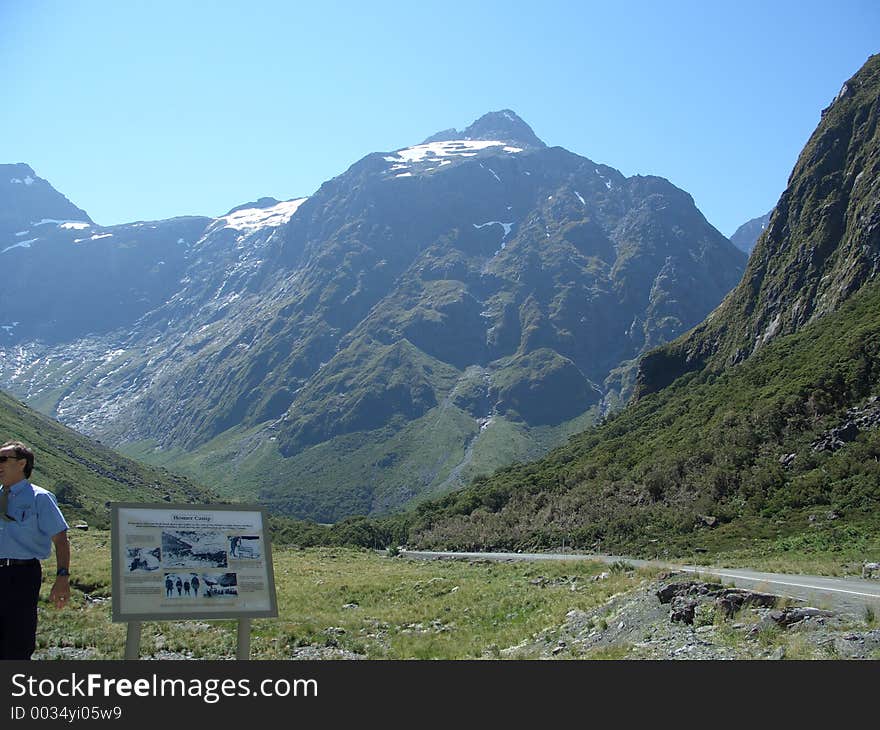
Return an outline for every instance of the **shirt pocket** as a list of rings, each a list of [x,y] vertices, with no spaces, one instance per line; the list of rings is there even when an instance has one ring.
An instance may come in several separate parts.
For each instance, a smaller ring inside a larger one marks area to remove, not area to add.
[[[36,511],[31,507],[27,507],[22,509],[17,509],[13,512],[10,513],[20,525],[27,528],[31,528],[35,527],[37,519]]]

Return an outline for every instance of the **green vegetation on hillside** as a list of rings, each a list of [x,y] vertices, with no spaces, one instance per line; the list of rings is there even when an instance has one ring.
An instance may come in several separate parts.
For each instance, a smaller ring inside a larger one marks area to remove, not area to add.
[[[278,540],[303,546],[342,545],[381,547],[398,544],[459,549],[553,549],[562,544],[578,549],[709,560],[765,566],[809,566],[813,572],[853,572],[860,558],[870,558],[880,550],[880,429],[868,430],[835,452],[815,452],[812,443],[845,420],[847,407],[863,406],[880,388],[880,284],[872,284],[836,312],[795,334],[774,340],[751,359],[719,374],[708,372],[689,375],[580,434],[539,461],[507,467],[489,476],[478,476],[468,488],[380,520],[354,516],[331,525],[288,521],[277,528]],[[484,446],[490,452],[516,437],[516,425],[503,421],[486,430]],[[787,468],[779,459],[789,456]]]
[[[412,504],[445,494],[510,463],[532,460],[596,421],[596,408],[561,425],[529,428],[524,424],[499,416],[484,420],[482,427],[471,415],[454,405],[455,392],[447,401],[399,429],[387,427],[376,430],[339,436],[286,459],[262,429],[232,429],[190,454],[181,449],[157,449],[153,442],[139,442],[121,448],[128,456],[203,480],[224,499],[264,503],[271,511],[288,515],[310,515],[316,522],[331,523],[351,515],[384,515],[407,503]],[[324,544],[307,540],[305,544]]]
[[[536,463],[504,469],[438,501],[421,505],[411,518],[411,543],[425,547],[535,549],[560,545],[562,538],[572,547],[653,554],[687,554],[696,547],[712,552],[765,545],[816,551],[875,544],[880,524],[880,429],[867,430],[837,452],[815,452],[810,445],[820,436],[843,421],[848,407],[862,405],[880,390],[880,284],[873,283],[845,303],[840,310],[787,337],[777,338],[747,361],[719,373],[690,373],[665,389],[635,403],[599,427],[590,429]],[[787,454],[796,454],[786,469],[779,458]]]

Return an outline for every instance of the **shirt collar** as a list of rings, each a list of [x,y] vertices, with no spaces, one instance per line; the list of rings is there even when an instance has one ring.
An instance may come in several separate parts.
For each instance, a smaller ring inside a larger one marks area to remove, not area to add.
[[[8,491],[10,495],[16,494],[29,487],[30,485],[28,480],[24,479],[8,487]]]

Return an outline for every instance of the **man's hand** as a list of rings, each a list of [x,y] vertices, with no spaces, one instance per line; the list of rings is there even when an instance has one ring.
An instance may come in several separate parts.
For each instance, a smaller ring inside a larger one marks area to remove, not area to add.
[[[70,603],[70,592],[69,577],[63,576],[58,576],[50,592],[49,597],[50,602],[54,603],[56,608],[62,608]]]
[[[58,575],[50,592],[49,600],[54,603],[56,608],[62,608],[70,603],[70,580],[69,575]],[[59,568],[69,568],[70,562],[70,544],[66,530],[52,536],[52,541],[55,547],[56,557],[56,563]]]

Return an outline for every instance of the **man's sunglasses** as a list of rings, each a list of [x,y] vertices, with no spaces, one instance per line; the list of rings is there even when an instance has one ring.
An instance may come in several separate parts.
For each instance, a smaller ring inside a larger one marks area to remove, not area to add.
[[[21,460],[25,458],[25,457],[4,455],[0,456],[0,463],[4,463],[9,460],[11,459],[16,460]]]

